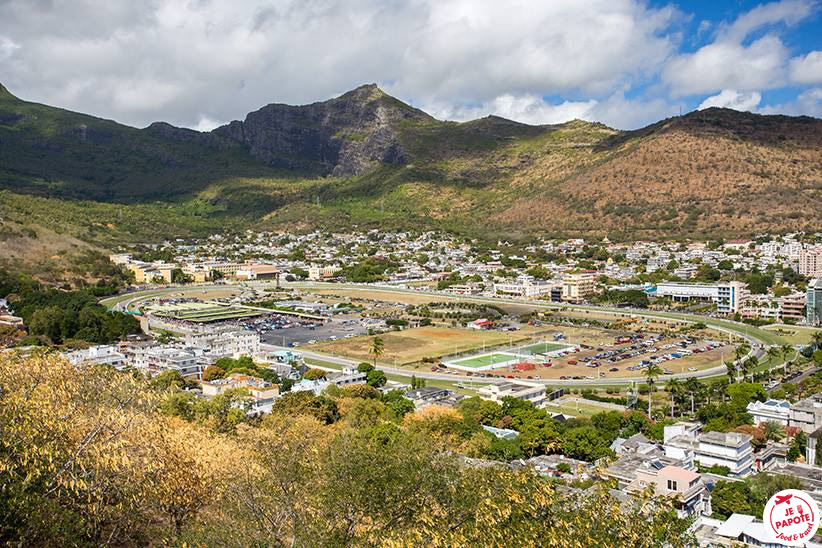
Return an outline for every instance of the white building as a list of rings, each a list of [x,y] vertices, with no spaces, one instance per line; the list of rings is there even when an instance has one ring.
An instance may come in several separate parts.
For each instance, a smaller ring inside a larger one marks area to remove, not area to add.
[[[790,410],[790,426],[799,428],[807,434],[810,434],[822,427],[822,394],[816,394],[791,405]]]
[[[118,347],[110,345],[103,345],[99,346],[93,346],[88,348],[70,352],[64,355],[72,365],[78,365],[84,363],[91,363],[101,365],[110,366],[120,370],[127,366],[127,359],[125,355],[119,351]]]
[[[516,380],[500,381],[484,386],[476,391],[480,398],[501,403],[504,397],[508,397],[531,402],[537,405],[541,403],[545,400],[545,385]]]
[[[185,337],[186,346],[205,349],[210,356],[228,356],[235,357],[256,355],[260,349],[260,336],[257,332],[248,331],[188,333]]]
[[[495,283],[493,287],[496,295],[506,295],[525,299],[538,298],[543,295],[550,294],[553,285],[552,283],[525,278],[520,278],[514,282],[509,282]]]
[[[771,399],[764,402],[750,402],[747,406],[746,410],[752,416],[754,425],[758,425],[762,423],[766,423],[771,421],[776,422],[783,426],[788,426],[790,421],[790,414],[791,404],[785,400],[775,400]]]
[[[659,283],[656,288],[656,295],[660,297],[669,297],[675,301],[685,301],[696,300],[711,301],[716,303],[718,312],[727,314],[738,312],[745,295],[744,284],[736,281],[713,284],[686,283],[676,282],[667,282]]]
[[[753,450],[751,442],[752,436],[746,434],[713,432],[699,433],[701,426],[696,423],[678,423],[664,428],[664,446],[667,456],[674,456],[678,454],[686,455],[692,452],[694,461],[703,467],[724,466],[728,468],[732,477],[745,477],[751,473],[753,465]]]
[[[201,349],[192,348],[182,349],[167,347],[156,346],[152,347],[135,349],[133,364],[135,368],[144,369],[153,375],[168,370],[178,371],[182,376],[195,375],[200,378],[203,371],[210,363]]]

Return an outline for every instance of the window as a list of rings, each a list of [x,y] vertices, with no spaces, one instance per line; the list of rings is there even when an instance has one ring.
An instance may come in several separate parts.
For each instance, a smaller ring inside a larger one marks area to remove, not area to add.
[[[675,491],[677,490],[677,481],[673,480],[668,480],[667,483],[668,490]]]

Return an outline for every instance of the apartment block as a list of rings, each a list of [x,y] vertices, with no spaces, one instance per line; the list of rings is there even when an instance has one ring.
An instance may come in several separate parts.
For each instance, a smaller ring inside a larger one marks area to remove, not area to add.
[[[564,301],[578,304],[584,302],[586,298],[594,292],[597,272],[595,271],[585,271],[581,272],[566,274],[562,281],[562,297]]]
[[[799,273],[805,276],[816,278],[822,277],[822,246],[817,246],[804,249],[799,253]]]
[[[672,454],[693,454],[693,460],[698,464],[705,467],[715,466],[724,466],[728,468],[732,477],[745,477],[751,473],[753,465],[753,459],[752,436],[746,434],[713,432],[700,433],[701,426],[696,423],[679,423],[665,428],[664,447],[667,455]]]

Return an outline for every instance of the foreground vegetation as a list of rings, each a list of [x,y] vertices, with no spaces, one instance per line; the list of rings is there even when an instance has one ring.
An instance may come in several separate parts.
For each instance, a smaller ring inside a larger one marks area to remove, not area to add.
[[[622,506],[608,495],[605,484],[584,491],[566,490],[529,472],[498,466],[473,466],[448,448],[453,442],[449,416],[436,411],[408,412],[403,417],[363,391],[329,396],[324,409],[284,398],[273,414],[256,423],[228,420],[239,411],[218,401],[189,421],[168,411],[169,396],[178,393],[176,384],[149,382],[138,375],[97,368],[76,369],[56,357],[37,355],[25,358],[6,353],[0,357],[0,544],[26,545],[203,544],[207,545],[372,546],[533,546],[537,545],[682,546],[693,542],[685,531],[689,521],[678,519],[666,501],[639,497],[634,504]]]
[[[89,343],[111,343],[128,335],[140,332],[139,322],[131,315],[108,310],[98,303],[98,297],[116,292],[126,283],[120,272],[99,280],[95,285],[82,289],[67,290],[47,286],[25,275],[13,275],[0,268],[0,296],[5,296],[13,310],[23,319],[30,335],[21,340],[19,344],[59,344],[74,341]]]

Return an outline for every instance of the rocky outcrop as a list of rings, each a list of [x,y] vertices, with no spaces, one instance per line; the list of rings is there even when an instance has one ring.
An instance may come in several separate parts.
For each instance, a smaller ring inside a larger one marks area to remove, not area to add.
[[[406,155],[400,143],[398,131],[403,121],[419,121],[434,120],[430,116],[389,96],[373,84],[360,87],[332,100],[301,106],[271,104],[247,115],[244,121],[235,121],[214,130],[214,134],[242,143],[247,146],[251,154],[270,166],[311,172],[324,175],[347,176],[362,174],[379,164],[400,165],[406,161]]]

